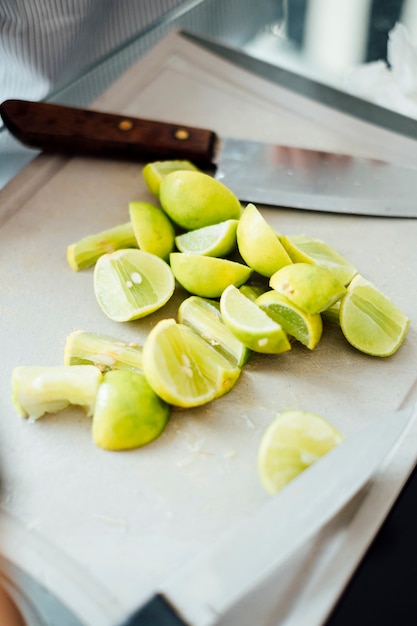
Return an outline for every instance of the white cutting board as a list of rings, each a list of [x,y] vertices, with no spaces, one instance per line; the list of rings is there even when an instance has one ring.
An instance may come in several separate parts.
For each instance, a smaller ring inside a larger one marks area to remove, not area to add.
[[[178,297],[161,311],[140,321],[120,325],[107,319],[97,306],[92,287],[92,270],[74,273],[66,263],[66,246],[84,236],[127,221],[129,200],[154,200],[144,186],[140,165],[102,160],[39,156],[0,193],[0,305],[1,327],[0,391],[0,463],[3,487],[3,506],[20,524],[16,533],[7,516],[10,540],[2,549],[66,601],[91,626],[110,624],[144,601],[160,581],[240,519],[247,516],[269,498],[260,485],[256,469],[257,449],[264,430],[280,410],[294,408],[317,411],[348,435],[382,412],[397,408],[416,379],[417,359],[416,334],[417,220],[370,218],[273,209],[261,209],[272,226],[284,234],[308,234],[325,240],[350,260],[411,318],[411,328],[399,353],[387,359],[373,359],[352,349],[335,329],[327,329],[319,346],[313,353],[299,346],[279,357],[254,357],[229,395],[199,409],[174,412],[165,433],[152,445],[132,452],[112,453],[95,448],[90,437],[91,421],[76,409],[31,424],[16,415],[11,403],[10,374],[15,365],[61,365],[66,336],[75,329],[97,331],[140,342],[159,319],[176,315]],[[417,155],[417,143],[345,116],[235,68],[172,33],[119,79],[95,104],[93,108],[207,127],[224,134],[413,162]],[[277,624],[287,613],[287,624],[302,624],[308,605],[309,626],[321,623],[414,464],[414,430],[369,494],[351,525],[348,510],[289,565],[279,587],[228,617],[228,625]],[[336,549],[341,556],[335,573],[331,558]]]

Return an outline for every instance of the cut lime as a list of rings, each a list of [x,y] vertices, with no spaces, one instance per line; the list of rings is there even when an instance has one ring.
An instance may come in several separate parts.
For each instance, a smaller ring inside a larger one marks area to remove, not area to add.
[[[342,331],[349,343],[357,349],[369,355],[382,357],[391,355],[396,352],[403,342],[407,332],[410,322],[406,315],[388,298],[370,282],[364,279],[361,275],[357,275],[352,281],[348,287],[347,293],[340,303],[340,323]]]
[[[333,305],[336,302],[346,293],[346,289],[329,269],[320,266],[307,263],[295,263],[284,267],[271,276],[270,281],[270,285],[272,288],[286,297],[297,306],[306,312],[312,314],[321,312]]]
[[[288,334],[299,341],[308,348],[312,350],[316,347],[322,335],[323,326],[321,317],[319,313],[311,314],[305,312],[294,304],[284,296],[273,290],[263,293],[256,301],[256,304],[270,316],[274,320],[279,323]]]
[[[198,171],[198,168],[189,161],[185,160],[167,160],[163,161],[158,161],[149,163],[145,165],[142,172],[145,181],[151,193],[158,197],[161,181],[169,173],[180,170],[185,170]]]
[[[191,407],[204,404],[230,391],[240,374],[240,368],[231,366],[231,363],[188,326],[176,323],[174,319],[163,319],[150,332],[146,339],[143,350],[143,365],[145,376],[156,394],[170,404],[181,407]]]
[[[269,277],[279,269],[284,266],[292,263],[291,259],[287,252],[281,243],[278,236],[269,225],[258,210],[255,205],[249,204],[244,210],[238,224],[237,231],[237,242],[239,251],[245,263],[263,276]]]
[[[240,341],[241,341],[249,348],[254,351],[263,353],[274,354],[282,353],[291,349],[287,336],[281,325],[273,320],[252,301],[245,296],[235,286],[231,285],[221,294],[220,304],[220,308],[223,320]]]
[[[78,405],[84,408],[88,416],[92,415],[95,404],[97,392],[103,376],[100,370],[92,365],[79,365],[77,366],[26,366],[16,367],[12,373],[12,398],[14,406],[19,415],[32,420],[37,419],[46,413],[56,413],[72,405]]]
[[[239,286],[246,282],[250,276],[252,272],[250,268],[243,264],[226,259],[178,252],[175,252],[170,254],[170,260],[171,268],[176,279],[186,290],[192,294],[208,298],[218,298],[226,287],[231,284]]]
[[[218,351],[231,362],[233,366],[242,367],[246,364],[252,353],[234,334],[223,321],[220,311],[220,307],[218,302],[214,300],[210,300],[196,296],[190,296],[181,303],[178,312],[178,321],[189,326],[205,339],[214,348]]]
[[[169,417],[170,409],[168,405],[155,394],[142,373],[125,370],[105,372],[103,380],[98,390],[92,425],[93,440],[97,446],[107,450],[126,450],[140,447],[149,443],[157,438],[163,432]]]
[[[264,487],[269,493],[274,494],[280,490],[298,475],[340,443],[343,439],[342,435],[326,420],[318,415],[309,412],[293,410],[281,413],[269,426],[265,432],[260,445],[258,455],[258,469],[260,478]]]
[[[186,230],[192,230],[230,219],[239,219],[241,212],[241,205],[234,193],[227,187],[209,175],[198,171],[179,171],[171,173],[164,177],[161,183],[159,197],[162,207],[174,222]]]
[[[104,254],[113,252],[120,249],[131,248],[137,248],[137,243],[131,222],[118,225],[110,229],[83,238],[67,247],[67,260],[71,268],[75,271],[87,268],[95,264],[97,260]]]
[[[162,307],[170,298],[174,292],[175,284],[172,272],[168,264],[160,258],[152,254],[138,250],[121,250],[115,253],[103,255],[96,264],[94,274],[94,289],[97,300],[104,313],[111,319],[115,321],[128,321],[143,317]]]
[[[139,249],[156,255],[167,261],[170,252],[174,249],[175,237],[174,226],[166,214],[161,208],[146,202],[129,202],[129,213],[133,229]]]
[[[331,270],[343,285],[347,285],[352,279],[357,272],[356,268],[353,265],[326,243],[318,239],[312,238],[302,235],[296,236],[281,236],[280,240],[294,263],[301,262],[314,263],[326,267]]]
[[[65,346],[64,355],[64,365],[84,365],[88,364],[97,366],[102,372],[114,369],[128,369],[138,371],[142,371],[142,348],[137,344],[132,342],[127,343],[106,335],[79,330],[76,330],[68,335]]]
[[[229,254],[236,246],[236,231],[238,220],[231,219],[219,223],[211,225],[181,234],[176,237],[175,242],[178,250],[182,252],[217,257],[223,257]]]

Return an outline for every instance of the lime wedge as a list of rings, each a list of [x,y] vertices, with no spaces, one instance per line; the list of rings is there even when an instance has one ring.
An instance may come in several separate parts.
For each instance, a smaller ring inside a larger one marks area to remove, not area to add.
[[[311,350],[316,347],[322,335],[323,328],[322,319],[319,313],[311,314],[305,312],[294,304],[284,296],[273,290],[263,294],[257,298],[256,303],[259,307],[267,313],[270,317],[281,325],[288,335],[292,336],[304,345]]]
[[[312,238],[302,235],[296,236],[281,236],[280,240],[294,263],[301,262],[314,263],[318,265],[326,267],[332,271],[333,273],[343,285],[347,285],[352,279],[357,272],[356,268],[353,265],[326,243],[318,239]]]
[[[170,256],[170,262],[171,268],[176,279],[187,291],[194,295],[209,298],[218,298],[226,287],[231,284],[239,286],[246,282],[252,273],[251,269],[245,265],[231,260],[187,253],[173,252]]]
[[[142,371],[142,348],[137,344],[132,342],[128,343],[119,340],[113,337],[99,333],[95,333],[79,330],[75,330],[67,336],[64,352],[64,365],[95,365],[103,372],[114,369],[128,369],[138,371]]]
[[[260,445],[258,455],[258,470],[262,484],[269,493],[274,494],[279,491],[292,480],[316,461],[340,443],[343,439],[342,435],[325,419],[311,412],[293,410],[284,412],[277,416],[271,423],[265,432]]]
[[[284,267],[271,276],[270,281],[270,285],[272,288],[286,297],[295,305],[306,312],[312,314],[321,312],[333,305],[336,302],[346,293],[346,289],[333,273],[327,268],[307,263],[295,263]]]
[[[178,321],[189,326],[226,358],[230,361],[233,366],[242,367],[246,364],[252,353],[235,335],[223,321],[220,311],[220,307],[218,302],[214,300],[210,300],[196,296],[191,296],[182,302],[178,310]]]
[[[178,250],[182,252],[217,257],[223,257],[229,254],[236,246],[236,231],[238,220],[231,219],[219,223],[211,225],[181,234],[176,237],[175,242]]]
[[[238,224],[237,231],[237,242],[239,251],[246,264],[263,276],[269,277],[282,267],[292,263],[291,259],[287,252],[281,243],[277,234],[272,229],[263,217],[255,205],[249,203],[244,210]]]
[[[131,248],[137,248],[137,243],[131,221],[83,238],[67,247],[67,260],[70,266],[75,272],[89,267],[95,264],[98,258],[104,254],[113,252],[120,249]]]
[[[56,413],[72,405],[78,405],[84,408],[88,416],[93,414],[97,392],[103,376],[100,370],[92,365],[64,366],[24,366],[16,367],[12,373],[12,398],[14,406],[19,415],[34,421],[46,413]]]
[[[173,222],[186,230],[192,230],[230,219],[239,219],[241,212],[240,202],[231,190],[220,182],[207,174],[197,171],[176,171],[165,176],[162,181],[160,187],[159,199],[162,206]]]
[[[170,252],[174,249],[175,237],[174,226],[166,214],[161,208],[146,202],[129,202],[129,212],[132,226],[139,249],[156,255],[167,260]]]
[[[142,171],[143,176],[148,188],[158,198],[161,181],[169,173],[180,170],[185,170],[198,171],[197,167],[189,161],[185,160],[165,160],[163,161],[158,161],[149,163],[145,165]]]
[[[143,367],[146,378],[157,395],[170,404],[181,407],[192,407],[204,404],[223,395],[231,389],[239,377],[240,368],[232,366],[229,360],[224,357],[188,326],[177,323],[172,319],[164,319],[157,323],[148,335],[145,341],[143,351]]]
[[[352,281],[348,287],[347,293],[340,303],[340,323],[342,331],[348,342],[357,349],[369,355],[382,357],[389,356],[395,353],[404,341],[410,322],[406,315],[388,298],[370,282],[358,274]]]
[[[93,440],[97,446],[107,450],[124,450],[137,448],[147,444],[156,439],[163,431],[168,421],[170,410],[169,406],[154,393],[143,374],[126,370],[116,370],[105,373],[103,380],[98,390],[93,417],[92,428]]]
[[[103,255],[96,263],[94,274],[94,289],[97,300],[102,310],[110,319],[122,322],[141,318],[161,308],[170,298],[174,292],[175,284],[172,272],[168,264],[160,258],[152,254],[138,250],[121,250],[115,253]]]
[[[253,351],[271,354],[278,354],[290,350],[291,346],[289,342],[286,334],[281,325],[273,320],[252,301],[244,295],[235,286],[229,285],[222,294],[220,300],[220,308],[223,320],[240,341]]]

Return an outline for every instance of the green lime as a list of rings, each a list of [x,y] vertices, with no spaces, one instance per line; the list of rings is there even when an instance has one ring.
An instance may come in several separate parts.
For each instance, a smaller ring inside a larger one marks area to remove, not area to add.
[[[249,204],[244,210],[238,224],[237,231],[237,242],[239,251],[246,264],[263,276],[269,277],[282,267],[292,263],[291,259],[284,247],[281,243],[278,236],[269,225],[254,204]]]
[[[251,355],[251,351],[241,342],[223,321],[220,311],[219,303],[215,300],[211,300],[195,296],[191,296],[182,302],[178,310],[178,322],[188,325],[207,341],[213,347],[231,362],[233,366],[242,367],[246,364]]]
[[[327,420],[311,412],[295,410],[289,410],[278,415],[271,423],[265,432],[261,441],[258,454],[258,470],[262,484],[269,493],[274,494],[279,491],[292,480],[316,461],[344,440],[342,436]]]
[[[138,247],[143,251],[148,252],[167,260],[175,245],[175,237],[174,226],[166,214],[161,208],[146,202],[130,202],[129,207],[130,219]]]
[[[340,303],[340,323],[342,331],[348,342],[357,349],[369,355],[382,357],[391,355],[396,352],[403,342],[407,332],[410,322],[406,315],[387,297],[371,283],[358,274],[352,281],[348,287],[347,293]]]
[[[176,171],[165,176],[161,183],[159,197],[161,205],[173,222],[186,230],[192,230],[230,219],[239,219],[241,212],[241,206],[239,200],[231,190],[220,182],[207,174],[197,171]]]
[[[226,259],[178,252],[173,252],[170,256],[170,262],[171,268],[176,279],[186,290],[192,294],[208,298],[218,298],[226,287],[231,284],[239,286],[246,282],[250,276],[252,272],[250,268],[243,264]]]
[[[224,357],[192,329],[186,325],[177,323],[172,319],[163,319],[152,328],[145,341],[143,351],[143,367],[146,378],[156,394],[170,404],[181,407],[192,407],[204,404],[227,393],[234,385],[240,374],[240,368],[232,366],[229,360]]]
[[[189,161],[185,160],[166,160],[162,161],[157,161],[146,164],[142,171],[144,179],[151,193],[158,197],[161,182],[166,175],[172,172],[180,170],[185,170],[198,171],[197,167]]]
[[[171,270],[168,264],[160,258],[152,254],[139,250],[121,250],[114,253],[103,255],[96,263],[94,274],[94,289],[97,300],[104,313],[112,320],[121,322],[141,318],[161,308],[172,296],[175,286],[175,281]]]
[[[279,323],[288,334],[299,341],[308,348],[312,350],[316,347],[322,335],[323,328],[322,319],[319,313],[311,314],[305,312],[294,304],[284,296],[273,289],[263,294],[256,299],[256,304],[270,316],[274,320]]]
[[[114,370],[104,374],[103,380],[98,390],[93,418],[92,427],[93,440],[97,446],[107,450],[126,450],[140,447],[149,443],[157,438],[163,431],[168,421],[170,410],[169,406],[154,393],[143,374],[126,370]]]
[[[333,305],[336,302],[346,293],[346,289],[333,273],[328,269],[324,267],[307,263],[294,263],[294,264],[283,267],[270,277],[270,286],[279,293],[283,295],[294,304],[306,312],[312,314],[321,312]]]
[[[110,336],[99,333],[95,333],[79,330],[75,330],[69,334],[66,340],[64,352],[64,365],[79,365],[86,364],[95,365],[103,372],[114,369],[128,369],[138,371],[142,371],[142,348],[138,344],[131,342],[127,343]]]
[[[71,268],[75,271],[87,268],[95,264],[98,258],[104,254],[113,252],[120,249],[133,248],[137,248],[137,242],[131,222],[128,222],[83,238],[67,247],[67,260]]]
[[[352,279],[357,272],[356,268],[342,256],[326,243],[318,239],[312,238],[302,235],[296,236],[281,236],[280,241],[284,246],[294,263],[302,262],[313,263],[326,267],[332,271],[333,273],[343,285],[347,285]]]
[[[89,417],[93,413],[97,392],[103,376],[100,370],[92,365],[85,365],[67,366],[22,366],[14,368],[12,375],[12,398],[14,406],[19,415],[31,420],[35,420],[47,413],[56,413],[72,405],[77,405],[83,407]]]
[[[219,223],[207,226],[178,235],[175,240],[176,245],[179,251],[186,253],[217,257],[223,257],[229,254],[236,246],[236,231],[238,220],[231,219]]]
[[[252,350],[258,352],[272,354],[277,354],[290,350],[291,346],[285,332],[280,324],[276,322],[270,317],[251,300],[244,295],[235,286],[231,285],[223,291],[220,300],[220,310],[225,323],[242,343]]]

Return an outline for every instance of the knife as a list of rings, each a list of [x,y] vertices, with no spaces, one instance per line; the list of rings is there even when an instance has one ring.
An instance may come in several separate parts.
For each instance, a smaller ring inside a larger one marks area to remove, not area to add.
[[[416,408],[410,407],[378,418],[348,438],[297,477],[255,513],[225,535],[208,551],[186,565],[163,584],[155,594],[120,626],[212,626],[232,607],[249,592],[257,589],[300,547],[341,510],[375,474],[384,459],[404,435],[417,412]]]
[[[167,159],[188,159],[200,167],[214,170],[214,176],[232,190],[241,201],[300,209],[374,216],[417,218],[417,178],[415,169],[400,166],[377,160],[333,153],[218,136],[214,131],[182,125],[64,106],[50,103],[19,100],[7,100],[0,105],[0,113],[6,127],[18,140],[28,146],[50,152],[136,159],[140,161]]]

